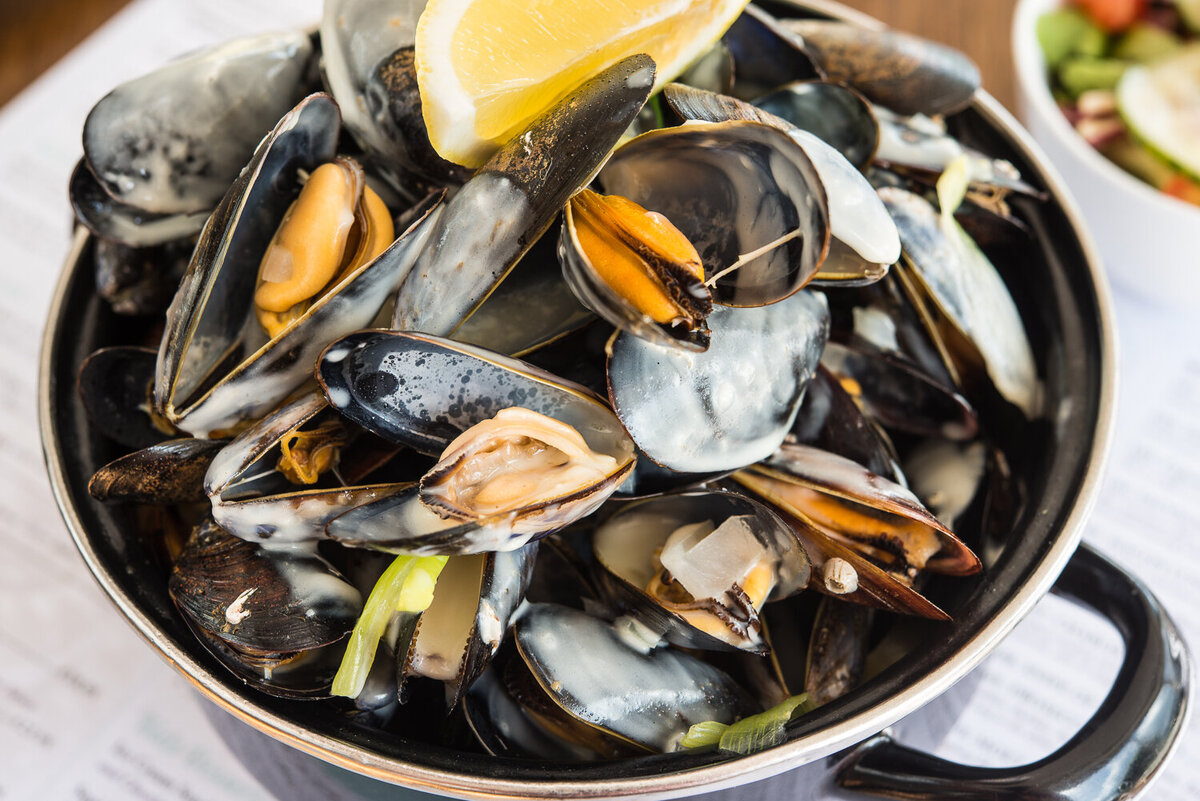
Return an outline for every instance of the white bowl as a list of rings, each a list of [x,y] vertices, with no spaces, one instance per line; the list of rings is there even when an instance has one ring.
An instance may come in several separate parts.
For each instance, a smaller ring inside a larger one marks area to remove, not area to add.
[[[1044,13],[1062,5],[1064,0],[1019,0],[1013,23],[1013,48],[1019,116],[1070,187],[1096,241],[1109,276],[1121,286],[1171,306],[1200,306],[1200,208],[1162,193],[1125,172],[1091,147],[1065,118],[1050,93],[1043,54],[1036,36],[1036,20]]]

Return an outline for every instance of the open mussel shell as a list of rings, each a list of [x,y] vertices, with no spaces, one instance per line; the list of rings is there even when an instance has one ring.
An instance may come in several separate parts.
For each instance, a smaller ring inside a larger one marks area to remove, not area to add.
[[[889,30],[874,30],[842,22],[790,19],[782,24],[803,39],[803,47],[831,80],[846,82],[872,100],[903,114],[945,114],[961,110],[970,102],[981,81],[978,69],[961,51],[918,37]]]
[[[729,723],[754,711],[752,702],[738,684],[723,672],[685,653],[666,647],[644,653],[626,644],[610,624],[579,611],[551,604],[532,604],[524,608],[514,627],[515,640],[521,657],[543,692],[560,708],[579,721],[646,751],[672,751],[692,724],[710,720]]]
[[[169,505],[204,500],[204,475],[224,442],[188,438],[169,440],[123,456],[99,469],[93,476],[88,485],[89,495],[103,502],[126,502]]]
[[[448,708],[453,708],[461,696],[488,666],[506,636],[513,613],[523,600],[531,578],[538,549],[536,542],[513,551],[451,557],[439,576],[431,605],[422,613],[402,666],[404,675],[423,676],[446,683]]]
[[[913,269],[898,277],[914,279],[901,282],[910,299],[927,316],[933,336],[940,336],[955,359],[959,361],[959,373],[968,389],[984,372],[998,393],[1032,419],[1039,414],[1041,390],[1031,346],[1021,316],[1001,275],[951,215],[940,214],[925,198],[898,188],[885,188],[878,190],[899,230],[906,261]]]
[[[798,37],[793,34],[776,19],[755,5],[748,5],[725,33],[721,41],[732,59],[732,95],[744,100],[750,100],[791,81],[825,77]]]
[[[114,346],[95,351],[81,365],[77,380],[77,391],[91,424],[101,433],[127,448],[142,449],[167,439],[170,434],[158,427],[146,411],[151,395],[155,372],[155,352],[147,348],[124,346]]]
[[[263,416],[311,376],[312,365],[323,346],[340,335],[370,324],[415,261],[441,208],[435,195],[418,206],[412,224],[375,259],[359,266],[313,303],[301,317],[270,340],[251,323],[258,263],[286,210],[301,189],[302,173],[332,159],[339,129],[337,106],[328,95],[314,94],[288,113],[262,145],[205,227],[179,291],[168,312],[166,329],[160,349],[154,398],[156,407],[183,429],[202,437]]]
[[[302,96],[313,44],[305,32],[284,32],[239,39],[177,59],[151,73],[120,85],[97,103],[86,119],[83,135],[84,158],[106,193],[122,204],[155,215],[205,212],[213,208],[250,158],[260,140]]]
[[[710,331],[702,320],[695,321],[691,327],[683,325],[671,326],[658,323],[613,288],[598,272],[580,242],[572,202],[565,206],[559,238],[558,252],[564,278],[571,291],[584,305],[614,326],[661,346],[701,351],[708,347]]]
[[[750,469],[733,473],[733,479],[777,510],[793,529],[810,560],[812,567],[810,588],[822,593],[836,595],[845,600],[902,614],[916,615],[936,620],[951,620],[950,616],[914,589],[908,576],[885,570],[852,548],[829,536],[823,531],[799,516],[789,498],[794,485],[786,475],[778,472]],[[856,576],[854,582],[848,585],[839,576],[836,583],[826,581],[827,574],[833,572],[835,564],[840,572],[848,566]]]
[[[269,550],[228,534],[209,519],[197,527],[173,567],[168,587],[172,598],[192,626],[205,633],[204,643],[215,639],[220,646],[216,655],[225,663],[233,662],[242,678],[253,677],[262,689],[289,695],[327,694],[333,674],[326,660],[313,653],[347,636],[361,611],[361,594],[312,549],[297,548]],[[280,665],[308,663],[307,668],[286,678],[288,672]]]
[[[246,356],[239,340],[251,310],[258,263],[285,212],[301,189],[300,171],[311,173],[318,165],[333,158],[338,137],[339,111],[330,97],[321,94],[311,96],[283,117],[255,152],[253,158],[233,184],[205,226],[179,290],[167,314],[167,324],[159,355],[155,388],[155,404],[170,416],[181,417],[180,409],[225,361]]]
[[[429,555],[463,555],[495,551],[508,551],[523,547],[532,540],[558,530],[595,511],[615,490],[628,474],[634,462],[631,458],[612,474],[578,490],[548,499],[538,499],[511,510],[487,515],[466,521],[440,517],[425,501],[419,487],[413,487],[353,509],[332,520],[325,528],[329,537],[350,547],[372,548],[400,554]]]
[[[461,433],[505,409],[519,406],[574,427],[592,451],[612,458],[614,467],[595,483],[558,497],[534,500],[521,507],[466,522],[441,517],[422,501],[419,490],[410,490],[348,512],[328,525],[329,536],[349,544],[408,553],[457,554],[514,549],[595,510],[626,477],[634,464],[634,446],[615,415],[602,400],[584,388],[565,381],[524,362],[450,340],[400,332],[369,331],[352,334],[332,344],[321,357],[317,375],[330,404],[352,420],[386,438],[427,453],[439,453]]]
[[[809,446],[788,444],[765,462],[748,470],[780,479],[808,492],[794,492],[790,512],[797,510],[810,519],[839,518],[845,514],[848,535],[867,544],[877,535],[880,550],[894,552],[907,565],[931,572],[952,575],[972,575],[981,569],[980,561],[971,550],[923,506],[914,494],[905,487],[876,475],[849,459]],[[872,521],[865,525],[860,538],[854,534],[855,514]]]
[[[803,150],[815,169],[825,194],[829,217],[830,241],[828,252],[811,281],[852,285],[877,281],[900,256],[900,243],[895,227],[871,184],[845,155],[817,135],[797,127],[786,120],[752,104],[679,84],[668,84],[663,93],[672,109],[684,119],[717,123],[739,120],[756,122],[782,130]],[[872,121],[860,118],[847,120],[847,124],[874,125]]]
[[[289,482],[274,466],[280,442],[292,432],[310,423],[328,409],[324,396],[313,390],[286,404],[243,432],[218,453],[205,477],[204,488],[212,504],[212,514],[217,523],[229,533],[247,540],[290,543],[324,539],[326,523],[341,513],[408,488],[411,484],[381,484],[357,486],[297,486]]]
[[[569,197],[587,183],[645,103],[654,82],[654,62],[641,53],[618,62],[581,85],[533,121],[530,126],[495,153],[449,202],[427,249],[397,294],[391,328],[446,336],[451,334],[495,289],[522,256],[550,226]]]
[[[634,441],[650,458],[671,470],[688,473],[709,473],[735,469],[767,457],[782,443],[792,424],[807,383],[816,367],[828,333],[828,307],[824,296],[803,291],[779,303],[756,308],[716,307],[707,320],[713,333],[711,348],[702,353],[662,348],[637,337],[619,333],[611,344],[608,366],[609,390],[614,409]]]
[[[851,164],[860,169],[869,163],[874,155],[879,141],[879,127],[869,102],[858,93],[843,84],[819,81],[799,81],[787,84],[753,100],[754,105],[785,120],[801,130],[808,131],[839,151]]]
[[[829,247],[829,214],[823,184],[806,152],[784,132],[757,122],[733,121],[720,123],[696,123],[648,132],[618,148],[598,177],[607,193],[624,196],[646,209],[664,215],[697,248],[716,303],[737,306],[758,306],[776,302],[798,291],[815,274]],[[743,255],[752,256],[723,277],[720,273],[738,263]]]
[[[101,239],[134,247],[149,247],[187,238],[201,232],[211,211],[207,208],[195,212],[163,213],[148,212],[120,201],[107,194],[82,158],[77,164],[70,180],[70,200],[77,220]]]
[[[760,654],[768,652],[757,614],[762,603],[796,593],[808,584],[810,573],[808,558],[788,525],[767,507],[747,497],[727,492],[689,492],[656,497],[625,505],[595,530],[593,537],[594,554],[608,588],[616,597],[616,603],[676,646],[714,650],[738,649]],[[767,567],[771,589],[745,612],[745,616],[731,615],[723,599],[696,598],[691,602],[668,605],[646,590],[662,569],[656,567],[656,556],[673,533],[682,527],[708,523],[716,527],[733,518],[739,518],[761,548],[752,558],[764,564],[735,565],[739,552],[714,555],[713,560],[738,575]]]

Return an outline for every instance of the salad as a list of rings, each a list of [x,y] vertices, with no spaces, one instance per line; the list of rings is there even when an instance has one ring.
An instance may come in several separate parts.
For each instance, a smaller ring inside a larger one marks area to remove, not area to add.
[[[1052,93],[1066,117],[1085,140],[1118,166],[1162,192],[1200,206],[1200,3],[1195,0],[1075,0],[1040,17],[1036,32],[1047,64]]]

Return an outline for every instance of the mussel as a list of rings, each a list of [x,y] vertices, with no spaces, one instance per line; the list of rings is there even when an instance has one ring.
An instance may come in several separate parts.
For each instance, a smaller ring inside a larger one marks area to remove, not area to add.
[[[807,585],[810,572],[808,558],[790,528],[765,506],[738,494],[689,492],[655,497],[625,506],[597,528],[592,538],[596,559],[618,601],[652,630],[661,633],[668,641],[684,647],[719,649],[736,648],[762,654],[766,652],[758,615],[765,602],[788,596]]]

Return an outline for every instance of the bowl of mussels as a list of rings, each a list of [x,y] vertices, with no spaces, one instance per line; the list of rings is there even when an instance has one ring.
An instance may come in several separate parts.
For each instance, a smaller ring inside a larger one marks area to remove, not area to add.
[[[646,53],[625,53],[567,89],[474,167],[442,159],[427,137],[412,37],[417,20],[391,20],[377,3],[329,0],[319,29],[244,39],[190,55],[111,91],[89,114],[70,196],[80,224],[43,343],[41,421],[49,471],[64,518],[91,572],[137,631],[208,698],[260,731],[318,758],[384,781],[458,797],[669,797],[732,786],[798,768],[867,790],[1091,787],[1099,799],[1146,786],[1175,742],[1186,706],[1186,650],[1152,594],[1110,561],[1078,544],[1097,490],[1113,422],[1114,340],[1106,287],[1073,205],[1022,129],[978,86],[978,71],[961,53],[896,32],[830,3],[737,4],[728,27],[689,69],[667,76]],[[965,677],[1052,587],[1114,620],[1127,640],[1125,663],[1110,696],[1083,732],[1049,759],[999,777],[916,754],[881,733]]]

